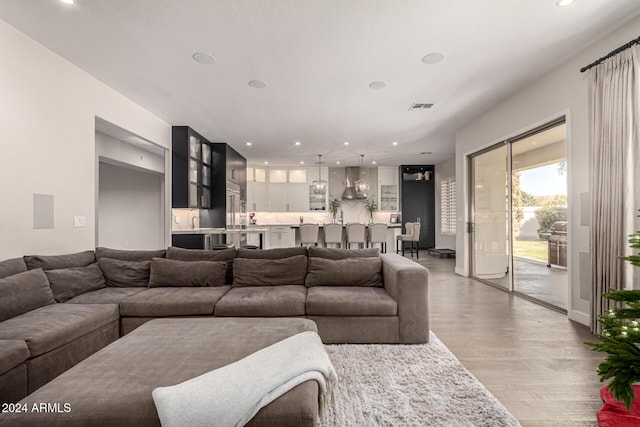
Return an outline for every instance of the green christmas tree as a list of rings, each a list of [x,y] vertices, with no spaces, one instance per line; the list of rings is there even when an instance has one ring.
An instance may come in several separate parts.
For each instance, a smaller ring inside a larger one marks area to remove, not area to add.
[[[635,394],[632,386],[634,382],[640,381],[640,324],[638,320],[640,316],[640,290],[618,290],[609,292],[603,295],[611,300],[625,303],[627,307],[610,309],[606,315],[598,316],[602,329],[602,334],[598,334],[599,342],[585,342],[595,351],[608,353],[605,360],[598,365],[597,372],[601,381],[612,379],[608,387],[613,396],[619,401],[624,403],[629,412]],[[630,248],[640,249],[640,231],[629,236]],[[640,254],[619,258],[629,261],[632,265],[640,267]]]

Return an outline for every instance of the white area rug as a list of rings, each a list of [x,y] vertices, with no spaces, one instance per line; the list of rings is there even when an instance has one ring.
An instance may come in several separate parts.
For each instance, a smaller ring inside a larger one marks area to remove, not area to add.
[[[338,382],[335,391],[335,405],[328,405],[319,425],[323,426],[433,426],[446,427],[485,426],[489,427],[520,426],[518,422],[506,409],[460,362],[432,332],[430,342],[423,345],[327,345],[327,349],[338,375]]]

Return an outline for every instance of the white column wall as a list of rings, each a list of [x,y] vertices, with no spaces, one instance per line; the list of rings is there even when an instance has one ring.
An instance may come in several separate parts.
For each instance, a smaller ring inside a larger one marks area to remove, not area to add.
[[[30,254],[56,254],[90,249],[95,246],[96,175],[95,146],[95,116],[103,119],[170,150],[171,132],[170,125],[64,59],[0,20],[0,151],[0,198],[2,205],[0,212],[0,259]],[[54,195],[54,229],[33,230],[33,193]],[[87,217],[87,227],[73,228],[73,219],[75,215]]]

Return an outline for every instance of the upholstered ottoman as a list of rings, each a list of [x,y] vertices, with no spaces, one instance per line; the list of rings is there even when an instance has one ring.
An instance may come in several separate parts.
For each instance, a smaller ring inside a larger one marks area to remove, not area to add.
[[[152,391],[155,387],[173,385],[236,361],[260,349],[303,331],[316,331],[316,325],[308,319],[258,318],[192,318],[188,319],[159,319],[148,322],[124,337],[106,347],[72,368],[21,401],[23,412],[0,414],[0,426],[159,426],[160,423],[152,397]],[[259,411],[248,426],[315,426],[318,422],[318,384],[314,381],[308,381],[293,389]]]

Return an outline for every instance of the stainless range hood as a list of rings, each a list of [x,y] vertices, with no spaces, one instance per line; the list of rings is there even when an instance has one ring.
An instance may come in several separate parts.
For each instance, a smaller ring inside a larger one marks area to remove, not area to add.
[[[366,199],[366,195],[358,194],[355,188],[355,182],[359,179],[360,173],[360,167],[346,167],[346,187],[342,195],[342,200],[355,200]]]

